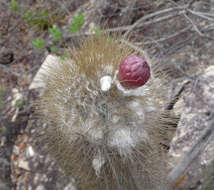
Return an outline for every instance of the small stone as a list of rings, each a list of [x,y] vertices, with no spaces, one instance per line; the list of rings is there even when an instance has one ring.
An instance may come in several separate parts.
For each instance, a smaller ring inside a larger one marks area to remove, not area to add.
[[[13,148],[13,153],[17,155],[18,155],[20,150],[19,151],[19,147],[15,145]]]
[[[18,167],[28,171],[30,171],[29,165],[27,161],[21,160],[19,160],[18,165]]]
[[[28,156],[33,157],[35,154],[34,150],[33,150],[32,146],[30,146],[27,148],[27,152]]]
[[[44,190],[47,189],[43,186],[45,185],[41,185],[41,184],[37,186],[35,190]]]
[[[1,139],[0,144],[0,145],[2,148],[5,144],[7,140],[5,136],[4,135]]]
[[[0,64],[11,64],[9,63],[13,62],[14,58],[14,55],[12,51],[3,47],[0,51]]]
[[[67,185],[64,190],[76,190],[76,189],[72,183],[71,183]]]

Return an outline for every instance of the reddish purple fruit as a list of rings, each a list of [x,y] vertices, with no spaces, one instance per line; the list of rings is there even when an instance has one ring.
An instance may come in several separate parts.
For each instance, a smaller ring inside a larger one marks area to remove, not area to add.
[[[125,88],[130,88],[132,89],[137,88],[145,84],[148,80],[150,76],[150,68],[147,62],[142,58],[134,55],[130,55],[125,58],[120,65],[119,71],[117,77],[117,78],[122,86]]]

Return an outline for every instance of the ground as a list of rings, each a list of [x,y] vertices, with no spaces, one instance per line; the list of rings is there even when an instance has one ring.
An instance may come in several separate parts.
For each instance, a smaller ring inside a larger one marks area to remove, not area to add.
[[[183,0],[174,1],[172,0],[151,1],[147,0],[139,1],[138,0],[128,1],[107,0],[95,1],[84,0],[72,2],[65,0],[60,3],[57,1],[44,1],[40,0],[18,1],[18,10],[14,6],[13,1],[0,1],[0,47],[0,189],[11,189],[15,190],[22,189],[72,189],[72,179],[64,176],[63,172],[59,168],[47,153],[39,153],[33,146],[37,141],[37,136],[39,132],[35,132],[37,125],[43,125],[33,116],[34,108],[33,104],[38,96],[38,91],[28,89],[37,71],[47,55],[51,52],[51,48],[54,44],[59,48],[58,52],[52,52],[62,56],[64,48],[68,46],[73,47],[82,35],[90,35],[91,31],[100,29],[100,26],[104,26],[105,30],[109,29],[111,32],[118,31],[125,36],[129,36],[131,43],[129,45],[140,51],[142,50],[148,52],[148,56],[153,59],[159,64],[165,65],[164,67],[160,66],[160,70],[164,68],[170,71],[171,88],[176,89],[184,80],[189,79],[197,80],[197,78],[206,68],[214,63],[213,51],[214,52],[213,40],[214,33],[212,24],[214,20],[214,2],[210,0],[202,1],[199,0],[187,2]],[[70,33],[67,29],[72,22],[75,14],[81,12],[83,14],[85,22],[80,31],[74,34]],[[51,37],[49,30],[55,23],[64,32],[62,41],[59,42]],[[43,38],[46,46],[42,49],[36,49],[31,42],[37,38]],[[45,14],[40,13],[45,10]]]

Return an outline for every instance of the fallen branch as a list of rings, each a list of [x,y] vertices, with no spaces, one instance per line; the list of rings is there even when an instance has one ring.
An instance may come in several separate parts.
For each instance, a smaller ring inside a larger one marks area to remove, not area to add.
[[[186,15],[188,14],[184,14],[185,18],[190,22],[193,27],[193,29],[200,35],[198,36],[204,37],[208,39],[214,40],[214,38],[211,37],[206,35],[207,34],[204,34],[203,30],[200,30],[196,23],[188,16]]]
[[[192,28],[192,26],[188,26],[184,28],[179,31],[165,37],[161,38],[157,40],[155,40],[148,42],[142,43],[142,45],[146,45],[156,43],[162,42],[168,40],[177,36],[181,34],[186,32]]]
[[[187,9],[187,13],[188,12],[194,15],[203,19],[205,19],[212,22],[214,21],[214,18],[212,18],[210,17],[214,17],[214,14],[199,12],[197,12],[190,9]]]
[[[148,21],[148,22],[141,25],[139,24],[146,20],[153,18],[151,17],[160,16],[162,14],[164,14],[172,12],[184,10],[186,7],[186,6],[184,7],[178,7],[166,9],[159,11],[158,11],[154,13],[149,14],[144,16],[138,20],[132,25],[131,26],[127,32],[123,35],[123,38],[126,38],[131,31],[135,28],[140,26],[145,25],[151,24],[156,22],[158,21]],[[172,17],[168,17],[171,15],[167,15],[167,17],[171,18]],[[159,18],[158,23],[160,19],[161,22],[161,19],[161,18]],[[172,14],[175,15],[175,14],[176,13]],[[162,20],[166,20],[164,19],[162,19]]]
[[[20,75],[20,74],[13,71],[8,67],[4,65],[0,64],[0,70],[1,68],[3,72],[8,74],[9,73],[16,76],[17,77],[21,76]]]

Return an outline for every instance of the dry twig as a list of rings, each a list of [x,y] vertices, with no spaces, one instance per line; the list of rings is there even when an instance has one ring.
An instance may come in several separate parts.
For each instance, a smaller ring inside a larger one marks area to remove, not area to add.
[[[21,76],[20,75],[20,74],[13,71],[8,67],[2,64],[0,64],[0,69],[2,69],[2,71],[8,74],[8,73],[12,74],[17,77]]]
[[[144,16],[135,22],[124,35],[123,37],[126,38],[131,31],[137,27],[141,27],[143,25],[148,25],[153,23],[162,21],[166,19],[168,19],[175,16],[180,15],[178,14],[173,13],[172,15],[167,15],[167,17],[162,17],[158,19],[155,21],[149,21],[145,23],[141,24],[144,21],[160,15],[165,14],[172,12],[183,10],[185,8],[181,8],[175,7],[177,8],[172,8],[166,9],[149,14],[145,16]]]

